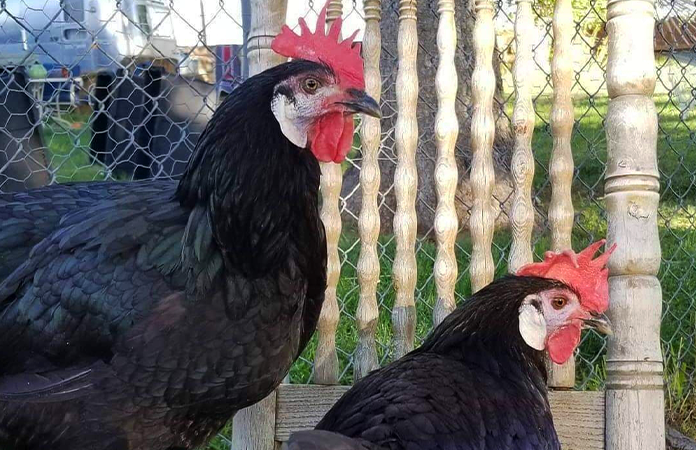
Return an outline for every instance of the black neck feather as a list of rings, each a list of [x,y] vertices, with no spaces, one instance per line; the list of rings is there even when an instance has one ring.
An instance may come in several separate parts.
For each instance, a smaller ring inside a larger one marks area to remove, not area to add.
[[[318,162],[309,150],[295,146],[283,135],[270,107],[275,85],[289,76],[316,68],[316,64],[303,61],[296,61],[277,66],[249,79],[232,92],[217,110],[200,139],[177,189],[176,198],[185,206],[191,208],[202,207],[207,209],[214,237],[227,262],[251,275],[268,273],[287,256],[288,240],[297,233],[313,233],[318,223],[317,207],[320,172]]]
[[[557,281],[544,278],[509,276],[493,282],[479,291],[450,314],[429,336],[419,350],[444,354],[457,359],[486,366],[492,363],[496,367],[501,367],[501,363],[526,366],[530,370],[537,370],[545,376],[543,353],[533,349],[524,342],[519,332],[519,309],[525,296],[554,288],[565,288],[563,284]]]

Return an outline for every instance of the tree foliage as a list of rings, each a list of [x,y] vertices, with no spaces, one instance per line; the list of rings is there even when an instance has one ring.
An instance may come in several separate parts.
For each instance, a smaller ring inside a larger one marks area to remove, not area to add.
[[[603,58],[606,54],[606,35],[605,31],[606,17],[606,0],[572,0],[573,15],[576,29],[578,32],[588,39],[592,46],[592,52],[596,57]],[[551,20],[553,16],[556,0],[535,0],[534,7],[537,17],[541,20]]]
[[[602,33],[606,20],[606,0],[572,0],[574,20],[576,24],[576,28],[584,34],[595,37]],[[556,0],[536,0],[534,7],[538,17],[545,19],[550,19],[552,18]]]

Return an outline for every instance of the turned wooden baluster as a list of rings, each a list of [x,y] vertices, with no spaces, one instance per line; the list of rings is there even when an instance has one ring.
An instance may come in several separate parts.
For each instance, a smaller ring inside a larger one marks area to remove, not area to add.
[[[317,326],[318,342],[315,358],[314,382],[318,384],[338,384],[339,378],[339,365],[336,347],[336,332],[340,314],[337,296],[337,285],[340,277],[341,265],[338,249],[338,245],[342,226],[339,206],[342,181],[342,170],[340,164],[330,163],[321,163],[321,188],[322,202],[320,216],[325,228],[327,245],[327,285],[324,302]],[[342,15],[342,0],[332,0],[327,7],[327,18],[326,23],[327,29],[335,19]]]
[[[360,295],[356,317],[359,338],[355,358],[355,380],[360,379],[379,366],[376,347],[375,335],[379,317],[379,309],[376,295],[380,272],[380,265],[377,244],[380,228],[380,219],[378,207],[378,196],[380,181],[380,170],[378,162],[381,140],[380,120],[372,117],[362,116],[361,137],[363,158],[360,176],[360,183],[362,191],[362,202],[359,220],[359,231],[361,242],[361,249],[357,267],[360,289]],[[380,0],[365,0],[364,7],[366,25],[362,45],[365,73],[366,92],[379,102],[381,93],[380,55],[381,51],[381,36],[380,27],[381,9]]]
[[[249,65],[249,75],[252,76],[278,64],[285,62],[286,58],[275,53],[270,47],[271,41],[280,31],[285,22],[287,0],[251,0],[251,29],[248,40],[247,53]],[[240,411],[234,416],[231,448],[239,450],[274,450],[275,446],[274,435],[275,427],[276,391],[261,401]]]
[[[553,147],[549,169],[552,189],[552,195],[548,213],[552,239],[552,250],[558,252],[571,248],[571,236],[574,214],[571,193],[574,168],[571,143],[574,120],[574,113],[571,94],[573,70],[572,61],[572,37],[575,33],[571,0],[558,0],[555,7],[553,19],[554,51],[552,62],[552,77],[554,93],[550,122],[553,136]],[[558,365],[547,359],[548,379],[549,386],[555,388],[573,388],[575,381],[575,361],[572,357],[564,365]]]
[[[396,84],[396,94],[398,109],[398,116],[395,126],[395,137],[398,159],[394,180],[397,203],[397,210],[393,221],[397,245],[397,249],[393,269],[393,273],[396,297],[392,313],[394,332],[395,358],[399,358],[412,349],[414,341],[416,316],[414,296],[417,277],[417,270],[415,254],[415,243],[417,223],[415,204],[417,185],[417,172],[415,158],[418,139],[418,132],[416,112],[418,91],[417,65],[417,0],[399,0],[398,56],[399,62]]]
[[[659,178],[656,147],[658,128],[657,114],[652,98],[656,81],[653,47],[654,13],[654,0],[609,0],[607,15],[608,49],[607,86],[610,99],[606,120],[608,158],[605,190],[608,218],[608,242],[619,245],[609,261],[610,316],[614,333],[608,340],[606,411],[606,450],[665,449],[663,370],[660,335],[662,296],[660,283],[657,277],[661,260],[661,252],[658,231]]]
[[[475,67],[472,77],[472,91],[473,111],[471,127],[471,139],[473,156],[471,170],[471,182],[474,198],[470,222],[470,226],[473,244],[470,267],[472,291],[476,292],[491,282],[494,275],[494,263],[491,250],[495,216],[492,204],[493,198],[492,194],[495,181],[492,154],[495,126],[493,111],[493,99],[495,88],[495,75],[492,62],[495,39],[495,32],[493,20],[493,4],[491,0],[475,0],[476,21],[474,32]]]
[[[458,220],[454,202],[458,178],[458,171],[455,158],[455,146],[458,134],[458,121],[455,108],[458,78],[454,61],[457,38],[455,24],[455,0],[439,0],[439,22],[437,40],[439,55],[439,64],[436,76],[436,82],[438,98],[438,109],[435,121],[435,133],[438,149],[438,157],[435,172],[435,179],[438,197],[434,226],[438,247],[434,270],[434,274],[437,287],[438,298],[433,311],[433,322],[436,327],[455,307],[454,291],[458,272],[454,246],[458,228]]]
[[[534,159],[531,146],[535,118],[532,99],[530,74],[534,72],[533,49],[535,33],[531,0],[518,0],[515,24],[516,55],[513,70],[516,98],[513,114],[513,122],[515,141],[511,164],[514,186],[514,193],[511,212],[511,223],[513,239],[509,259],[509,272],[514,273],[524,265],[532,262],[531,238],[534,219],[531,190],[534,173]]]

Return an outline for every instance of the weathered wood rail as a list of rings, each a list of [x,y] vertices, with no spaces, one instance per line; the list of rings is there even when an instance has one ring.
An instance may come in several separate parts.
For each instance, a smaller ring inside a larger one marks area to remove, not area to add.
[[[655,86],[653,47],[654,0],[608,0],[609,55],[606,81],[610,100],[606,124],[608,155],[605,191],[607,204],[609,242],[620,244],[610,263],[610,312],[616,334],[609,339],[607,392],[573,392],[575,363],[549,367],[552,409],[564,449],[653,450],[664,448],[664,403],[660,344],[661,288],[656,276],[661,259],[657,229],[658,179],[656,150],[657,116],[651,96]],[[323,219],[326,226],[329,257],[327,294],[318,329],[319,344],[315,360],[314,385],[283,385],[265,400],[239,413],[234,420],[233,449],[272,450],[296,430],[311,428],[348,387],[340,386],[335,334],[340,313],[335,292],[339,274],[338,242],[341,231],[339,208],[341,171],[337,165],[322,166]],[[418,80],[416,62],[418,46],[416,0],[400,0],[397,89],[398,111],[395,134],[398,164],[394,179],[397,203],[394,227],[397,250],[393,273],[396,297],[392,315],[396,358],[413,349],[416,318],[414,290],[416,278],[415,250],[417,177],[415,155],[418,140],[417,107]],[[434,230],[438,246],[434,272],[438,296],[432,318],[437,325],[455,306],[454,288],[459,270],[454,251],[458,222],[454,202],[458,173],[453,150],[460,126],[455,111],[457,74],[454,62],[456,43],[455,0],[439,0],[437,93],[438,107],[434,130],[438,152],[435,172],[438,200]],[[492,147],[495,129],[492,107],[495,79],[492,62],[495,39],[493,0],[475,0],[476,24],[473,37],[477,60],[472,80],[473,115],[471,129],[473,160],[471,173],[474,201],[470,225],[473,249],[469,270],[474,291],[493,280],[494,265],[491,250],[494,228]],[[574,27],[570,0],[557,0],[553,20],[552,78],[554,91],[551,118],[553,148],[550,166],[552,197],[548,212],[553,250],[570,249],[574,213],[570,191],[574,169],[571,143],[574,121],[571,91],[573,72],[570,55]],[[514,187],[511,223],[513,238],[508,267],[513,271],[532,260],[532,232],[534,217],[531,188],[535,165],[531,143],[534,126],[534,111],[528,73],[533,70],[532,0],[517,0],[515,31],[517,49],[513,72],[516,93],[513,117],[515,139],[512,168]],[[378,367],[375,335],[379,312],[376,291],[380,273],[377,243],[380,227],[377,199],[379,187],[380,122],[364,117],[361,130],[363,161],[361,174],[362,208],[359,215],[360,253],[357,270],[361,289],[356,318],[359,335],[354,363],[356,379]],[[252,0],[252,27],[249,43],[251,74],[282,61],[270,49],[270,39],[283,25],[286,0]],[[367,92],[378,100],[381,92],[380,55],[380,0],[365,0],[363,49]],[[332,0],[327,13],[329,21],[341,14],[341,0]]]

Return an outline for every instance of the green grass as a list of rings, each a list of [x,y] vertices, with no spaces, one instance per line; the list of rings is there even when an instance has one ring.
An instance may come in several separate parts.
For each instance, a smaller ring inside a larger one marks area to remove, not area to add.
[[[50,164],[57,182],[82,181],[103,180],[105,176],[104,168],[99,164],[93,161],[89,153],[89,147],[92,134],[88,123],[89,114],[75,111],[71,113],[62,115],[62,121],[50,120],[45,125],[43,131],[44,141],[49,150]]]
[[[662,187],[659,225],[663,262],[659,276],[662,284],[664,319],[661,325],[667,384],[668,416],[672,424],[696,438],[696,395],[693,388],[696,378],[696,313],[694,256],[696,252],[696,133],[696,114],[681,121],[678,107],[666,97],[657,97],[655,101],[659,117],[658,156]],[[576,124],[572,141],[577,178],[573,192],[577,218],[573,234],[574,248],[583,248],[591,240],[606,236],[606,220],[603,213],[603,180],[606,157],[606,139],[603,126],[608,104],[607,98],[574,100]],[[58,181],[102,179],[105,170],[91,162],[88,152],[90,133],[84,124],[89,116],[76,113],[65,117],[78,124],[76,128],[53,125],[44,135],[52,156],[51,161]],[[359,287],[356,270],[360,247],[356,232],[345,226],[340,245],[344,259],[338,289],[342,313],[336,337],[343,383],[352,383],[353,369],[350,362],[358,337],[354,321],[359,297]],[[380,361],[390,361],[392,332],[390,314],[395,295],[391,279],[391,263],[395,254],[395,243],[391,235],[380,238],[381,270],[378,288],[378,299],[381,304],[376,334]],[[433,242],[421,242],[417,249],[417,341],[422,340],[431,328],[432,309],[436,299],[436,289],[432,276],[436,247]],[[535,192],[542,208],[547,209],[550,189],[547,169],[552,143],[548,122],[551,106],[550,98],[541,98],[534,102],[538,117],[532,146],[538,162],[534,180]],[[594,334],[589,333],[584,336],[577,362],[577,388],[602,389],[606,374],[605,341]],[[460,273],[456,289],[462,298],[470,294],[468,274],[470,241],[464,237],[458,241],[457,259]],[[292,383],[312,382],[311,364],[316,350],[316,336],[291,371]],[[506,256],[510,241],[509,232],[496,233],[494,249],[497,277],[506,273]],[[538,256],[549,248],[549,238],[546,234],[535,236],[534,250]],[[214,449],[227,448],[221,437],[209,448]]]
[[[679,106],[670,100],[669,96],[656,96],[654,100],[659,118],[658,142],[657,149],[662,188],[662,202],[677,202],[685,200],[693,204],[696,197],[695,189],[696,175],[696,111],[681,121]],[[608,107],[608,97],[599,97],[592,99],[574,99],[574,112],[576,123],[572,139],[573,156],[576,169],[576,178],[583,180],[584,184],[575,183],[574,188],[579,189],[578,193],[596,196],[601,194],[606,160],[606,137],[603,125]],[[534,180],[535,191],[549,192],[550,188],[547,169],[553,144],[549,122],[551,107],[551,98],[542,97],[535,101],[537,120],[532,146],[538,164]],[[507,105],[506,112],[510,117],[512,113],[512,105]]]
[[[690,297],[696,288],[696,277],[691,270],[690,254],[696,254],[696,230],[682,231],[677,238],[665,227],[660,227],[663,254],[671,255],[660,271],[666,313],[662,331],[664,341],[670,343],[685,340],[690,343],[695,333],[696,311]],[[337,347],[348,353],[338,352],[343,375],[342,382],[352,383],[352,369],[349,356],[357,345],[357,329],[354,322],[359,298],[359,292],[356,268],[360,247],[356,245],[357,237],[353,232],[345,232],[341,239],[341,248],[345,253],[338,290],[342,313],[337,332]],[[395,297],[390,262],[395,257],[395,241],[390,237],[381,237],[380,242],[382,257],[380,261],[381,270],[378,288],[378,298],[381,304],[380,315],[376,335],[381,358],[388,357],[392,336],[390,312]],[[431,242],[423,242],[419,244],[417,258],[417,340],[423,339],[431,328],[432,309],[436,300],[436,288],[432,275],[436,246]],[[597,365],[602,364],[603,340],[592,334],[587,334],[581,349],[581,358],[578,362],[578,388],[598,388],[602,386],[602,371]],[[579,208],[579,219],[584,229],[576,228],[573,234],[573,246],[581,249],[589,243],[588,232],[596,238],[606,234],[606,225],[598,207],[592,205]],[[458,240],[458,249],[456,253],[460,275],[455,290],[464,297],[470,295],[470,285],[468,275],[470,243],[468,238]],[[496,278],[507,273],[506,258],[511,239],[508,232],[500,232],[495,236],[493,255],[496,262]],[[313,360],[316,343],[314,339],[302,356],[308,361],[297,362],[290,373],[293,383],[305,383],[311,381],[311,365],[307,362]],[[683,365],[683,371],[696,376],[694,360],[696,356],[692,347],[683,348],[679,359]],[[537,236],[534,251],[538,256],[550,248],[550,239],[546,236]],[[672,353],[668,347],[665,353]]]

